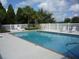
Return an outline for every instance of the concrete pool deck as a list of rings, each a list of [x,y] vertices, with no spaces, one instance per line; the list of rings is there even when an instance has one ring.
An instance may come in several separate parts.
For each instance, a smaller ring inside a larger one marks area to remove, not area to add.
[[[2,59],[68,59],[64,56],[59,54],[44,48],[29,42],[21,39],[12,35],[8,33],[0,33],[0,35],[4,36],[0,38],[0,54],[2,57]]]
[[[38,31],[50,32],[60,33],[65,34],[75,35],[79,35],[79,31],[75,32],[69,32],[63,31],[65,32],[61,31],[51,30],[47,31],[49,30],[40,30]]]

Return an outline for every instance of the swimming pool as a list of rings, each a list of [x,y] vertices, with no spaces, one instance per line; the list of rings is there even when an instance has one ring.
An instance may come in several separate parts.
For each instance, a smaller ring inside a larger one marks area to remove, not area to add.
[[[77,35],[73,35],[65,34],[50,32],[40,32],[33,31],[29,32],[21,32],[13,33],[14,35],[19,37],[23,39],[31,42],[38,45],[48,49],[56,52],[62,54],[66,56],[76,58],[74,59],[79,59],[79,43],[78,45],[79,41],[79,36]],[[73,43],[73,44],[72,45],[72,43]]]

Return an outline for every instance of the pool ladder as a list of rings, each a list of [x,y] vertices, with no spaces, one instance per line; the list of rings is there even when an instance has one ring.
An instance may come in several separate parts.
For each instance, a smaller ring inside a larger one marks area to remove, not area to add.
[[[67,46],[77,44],[79,44],[79,43],[75,42],[71,43],[67,43],[66,46],[67,49],[70,54],[72,54],[72,56],[70,56],[71,59],[79,59],[79,58],[76,58],[79,56],[77,56],[72,52],[70,52],[72,51],[68,49]]]

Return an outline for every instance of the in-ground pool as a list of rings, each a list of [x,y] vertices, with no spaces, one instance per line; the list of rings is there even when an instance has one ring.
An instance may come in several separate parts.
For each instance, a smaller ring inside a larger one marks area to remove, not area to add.
[[[13,33],[14,35],[19,37],[23,39],[31,42],[38,45],[48,49],[56,52],[62,54],[66,56],[76,58],[74,59],[79,59],[79,36],[77,35],[64,34],[51,32],[40,32],[33,31],[29,32],[21,32]]]

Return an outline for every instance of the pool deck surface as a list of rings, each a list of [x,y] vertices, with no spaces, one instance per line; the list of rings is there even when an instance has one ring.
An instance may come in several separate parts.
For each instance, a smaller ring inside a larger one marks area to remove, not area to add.
[[[65,34],[77,35],[79,35],[79,31],[75,32],[71,32],[63,31],[51,30],[39,30],[41,31],[52,32],[60,33]]]
[[[3,37],[0,37],[0,55],[2,58],[3,59],[69,59],[64,56],[55,52],[49,50],[39,46],[27,41],[23,40],[22,39],[12,35],[8,33],[0,33],[0,35]]]

